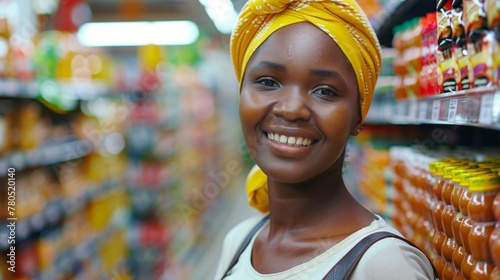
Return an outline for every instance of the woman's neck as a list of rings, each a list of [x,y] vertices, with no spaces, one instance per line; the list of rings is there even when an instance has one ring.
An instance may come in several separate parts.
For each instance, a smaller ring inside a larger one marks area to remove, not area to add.
[[[280,183],[269,180],[270,218],[270,234],[284,232],[292,233],[294,232],[306,234],[306,232],[312,232],[330,234],[345,234],[353,232],[370,223],[374,218],[373,214],[356,201],[356,200],[347,189],[340,175],[333,180],[323,180],[320,182],[309,182],[298,185],[293,185]]]

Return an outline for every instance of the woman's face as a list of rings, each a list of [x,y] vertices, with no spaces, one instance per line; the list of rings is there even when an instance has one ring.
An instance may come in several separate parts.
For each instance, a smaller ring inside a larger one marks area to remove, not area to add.
[[[259,48],[248,63],[242,83],[239,109],[243,133],[247,146],[252,157],[269,178],[286,183],[300,183],[326,172],[341,171],[343,159],[341,157],[348,138],[359,121],[358,95],[356,76],[348,60],[332,38],[310,23],[298,23],[280,29],[271,35]]]

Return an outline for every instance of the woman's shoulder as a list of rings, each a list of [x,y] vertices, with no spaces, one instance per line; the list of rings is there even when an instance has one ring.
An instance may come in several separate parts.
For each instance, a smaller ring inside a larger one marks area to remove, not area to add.
[[[261,215],[257,215],[255,216],[249,217],[235,225],[226,235],[226,239],[228,239],[232,242],[238,242],[238,246],[243,241],[246,236],[251,230],[254,227],[266,216]]]
[[[429,260],[421,250],[398,238],[385,238],[375,243],[365,252],[353,274],[352,279],[434,279],[432,266]],[[376,231],[388,231],[396,234],[402,236],[399,232],[388,224]]]
[[[224,239],[222,249],[221,256],[219,262],[218,268],[214,279],[220,279],[222,275],[229,265],[229,264],[236,253],[238,249],[252,229],[265,217],[261,215],[257,215],[246,219],[240,222],[228,231]]]

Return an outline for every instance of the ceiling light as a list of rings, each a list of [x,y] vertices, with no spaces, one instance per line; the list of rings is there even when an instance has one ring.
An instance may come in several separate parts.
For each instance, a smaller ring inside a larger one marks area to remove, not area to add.
[[[33,0],[32,3],[32,8],[35,13],[40,14],[44,14],[48,15],[52,14],[56,12],[59,6],[59,0]]]
[[[194,43],[198,38],[199,34],[199,30],[196,24],[190,21],[157,21],[153,22],[143,21],[138,22],[97,22],[85,23],[78,29],[77,37],[81,44],[92,47],[117,46],[140,46],[152,44],[157,45],[188,45]]]
[[[229,0],[199,0],[204,7],[207,14],[213,22],[218,31],[224,34],[230,34],[232,31],[237,20],[238,15],[234,8],[233,3]]]

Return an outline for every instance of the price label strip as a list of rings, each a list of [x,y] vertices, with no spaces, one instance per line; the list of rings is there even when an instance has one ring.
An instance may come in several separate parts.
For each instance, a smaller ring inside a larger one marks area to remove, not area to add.
[[[418,107],[418,103],[415,101],[411,101],[409,105],[409,111],[408,116],[410,121],[415,121],[417,119]]]
[[[486,94],[481,97],[480,111],[479,116],[479,123],[482,124],[491,124],[493,121],[493,112],[494,94]]]
[[[440,107],[441,103],[440,100],[434,100],[432,104],[432,112],[431,119],[434,120],[439,120],[440,112]]]
[[[418,119],[421,120],[426,120],[427,116],[427,109],[428,105],[427,102],[423,101],[424,102],[420,102],[419,105]]]
[[[19,82],[15,81],[17,80],[10,79],[6,81],[5,90],[7,94],[7,96],[14,96],[19,95]]]
[[[494,95],[493,105],[492,109],[493,121],[495,123],[500,124],[500,91],[497,91]]]
[[[447,121],[450,122],[455,122],[456,115],[457,111],[458,103],[458,99],[453,99],[451,100],[450,101],[448,111],[448,116]]]
[[[390,120],[392,115],[393,115],[395,110],[393,109],[393,105],[389,103],[388,103],[383,106],[383,120],[385,121]]]
[[[399,117],[403,117],[405,114],[406,109],[405,107],[405,103],[403,102],[401,102],[397,104],[396,113],[397,116]]]

